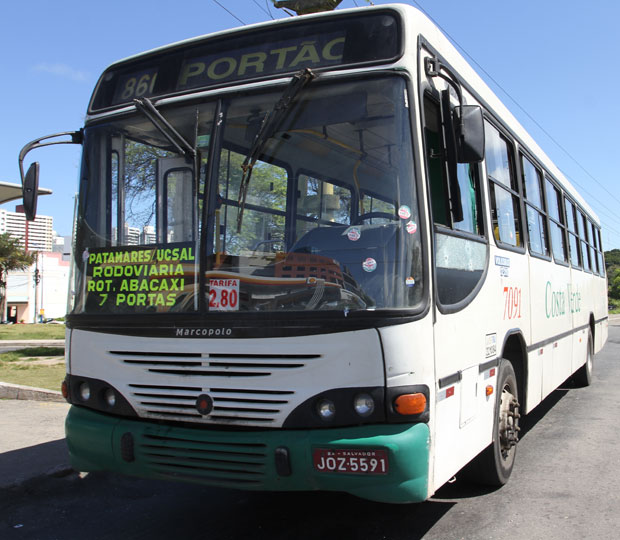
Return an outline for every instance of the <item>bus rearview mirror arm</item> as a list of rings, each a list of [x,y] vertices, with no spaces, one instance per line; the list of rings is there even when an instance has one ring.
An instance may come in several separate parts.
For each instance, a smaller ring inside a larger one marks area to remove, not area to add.
[[[23,162],[26,155],[33,149],[60,144],[82,144],[83,140],[83,129],[78,130],[80,131],[64,132],[38,138],[25,145],[20,152],[18,161],[22,188],[24,210],[27,221],[34,221],[36,217],[36,212],[38,193],[39,173],[40,167],[38,162],[33,162],[30,166],[26,175],[24,175]],[[70,140],[43,142],[49,139],[55,139],[60,137],[70,137]]]
[[[451,124],[450,128],[454,136],[454,143],[456,147],[456,163],[480,163],[484,158],[484,151],[485,145],[483,116],[481,107],[477,105],[465,105],[460,83],[454,73],[436,58],[426,57],[425,62],[425,72],[430,77],[439,77],[446,81],[455,91],[458,97],[459,105],[453,109],[451,117],[446,120]]]

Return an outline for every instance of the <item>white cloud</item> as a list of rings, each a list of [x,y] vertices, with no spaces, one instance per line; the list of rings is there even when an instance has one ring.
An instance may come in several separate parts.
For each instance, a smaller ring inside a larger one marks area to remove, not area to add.
[[[89,73],[77,70],[65,64],[59,63],[41,63],[34,67],[34,71],[49,73],[79,82],[84,82],[88,80]]]

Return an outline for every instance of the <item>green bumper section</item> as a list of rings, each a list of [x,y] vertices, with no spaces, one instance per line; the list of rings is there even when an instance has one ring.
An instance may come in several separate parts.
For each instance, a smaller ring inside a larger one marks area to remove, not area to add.
[[[420,502],[428,498],[429,430],[427,424],[387,424],[328,429],[298,430],[231,431],[161,425],[140,420],[121,419],[80,407],[72,406],[66,420],[66,433],[72,467],[80,471],[114,471],[133,476],[185,481],[236,489],[275,491],[325,490],[346,492],[369,500],[392,503]],[[314,467],[313,452],[317,448],[335,450],[381,450],[388,453],[388,474],[320,472]],[[288,456],[283,465],[282,450],[275,451],[286,448]]]

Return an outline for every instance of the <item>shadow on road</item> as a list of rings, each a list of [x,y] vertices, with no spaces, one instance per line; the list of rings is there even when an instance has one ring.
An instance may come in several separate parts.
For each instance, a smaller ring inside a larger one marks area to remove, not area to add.
[[[5,488],[48,473],[68,467],[68,453],[65,438],[16,450],[0,453],[0,488]]]

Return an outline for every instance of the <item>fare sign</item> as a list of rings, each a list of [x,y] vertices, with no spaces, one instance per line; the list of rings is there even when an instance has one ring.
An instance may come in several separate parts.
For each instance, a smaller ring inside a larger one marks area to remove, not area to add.
[[[209,309],[215,311],[238,311],[239,307],[239,295],[240,279],[215,278],[209,279]]]

